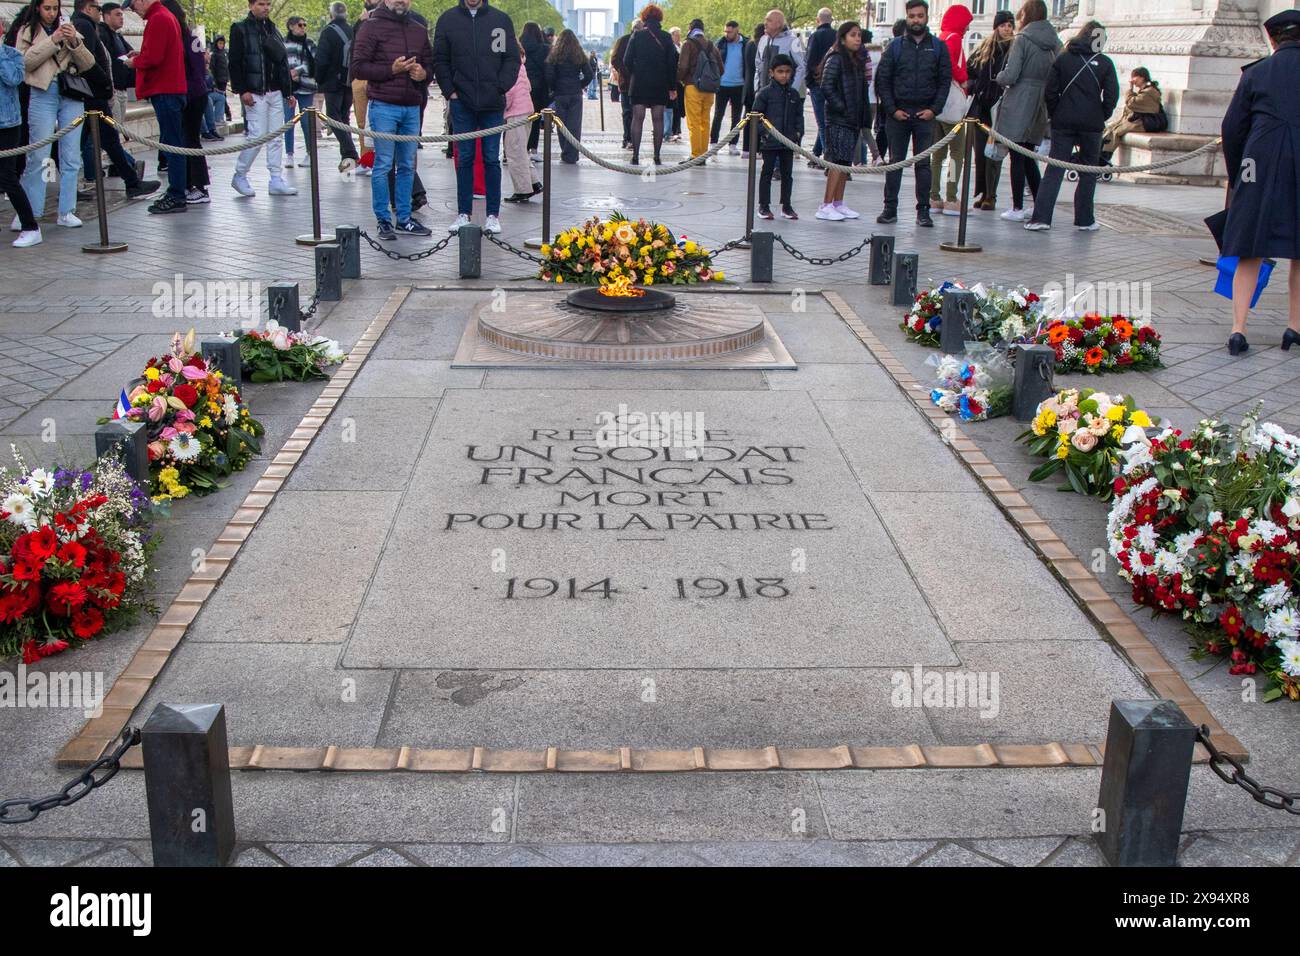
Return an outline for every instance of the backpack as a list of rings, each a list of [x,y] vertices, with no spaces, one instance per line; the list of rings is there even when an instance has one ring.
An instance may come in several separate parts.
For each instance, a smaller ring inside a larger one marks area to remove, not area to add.
[[[1169,119],[1162,104],[1159,110],[1156,114],[1137,114],[1146,133],[1157,133],[1166,132],[1169,127]]]
[[[706,40],[702,42],[695,42],[698,50],[693,79],[693,84],[700,93],[717,93],[720,89],[721,72],[717,64],[709,54],[710,45]]]
[[[342,48],[340,62],[340,68],[344,82],[346,81],[349,73],[350,63],[350,55],[352,40],[347,31],[342,28],[337,22],[332,21],[329,26],[335,31],[342,41]]]

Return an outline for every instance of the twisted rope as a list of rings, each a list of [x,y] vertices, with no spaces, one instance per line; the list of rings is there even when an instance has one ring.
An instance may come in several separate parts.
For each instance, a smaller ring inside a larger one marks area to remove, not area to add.
[[[106,115],[101,115],[102,120],[115,127],[123,138],[139,143],[153,149],[184,156],[203,157],[236,153],[260,146],[275,139],[294,126],[305,113],[300,113],[279,127],[253,139],[247,139],[231,144],[208,148],[196,148],[177,146],[160,142],[128,131],[125,127]]]
[[[337,130],[346,130],[354,134],[375,139],[405,142],[442,143],[466,141],[501,134],[516,127],[532,123],[541,113],[535,113],[530,116],[521,116],[495,127],[456,134],[447,134],[417,135],[380,132],[370,129],[362,129],[333,119],[323,114],[318,114],[321,121]]]
[[[863,173],[887,173],[914,165],[946,147],[962,130],[963,124],[955,124],[949,133],[922,152],[890,164],[875,166],[854,166],[835,163],[815,155],[809,150],[784,136],[764,116],[763,121],[774,138],[785,147],[793,150],[812,162],[826,169],[848,174]]]
[[[653,176],[669,175],[702,165],[715,155],[738,136],[748,120],[748,115],[701,155],[670,165],[645,167],[606,159],[593,152],[556,117],[553,121],[563,137],[567,139],[580,153],[598,165],[609,170],[641,176],[653,171]]]
[[[0,159],[8,158],[29,153],[51,144],[69,133],[78,126],[84,122],[84,113],[67,126],[57,130],[41,140],[29,144],[0,151]]]
[[[991,138],[1006,147],[1032,159],[1045,161],[1048,166],[1055,166],[1084,174],[1129,173],[1149,171],[1174,166],[1218,147],[1223,139],[1219,137],[1189,152],[1173,158],[1147,164],[1128,166],[1089,166],[1043,156],[1037,152],[1011,140],[982,123],[978,123],[981,129],[988,133]]]

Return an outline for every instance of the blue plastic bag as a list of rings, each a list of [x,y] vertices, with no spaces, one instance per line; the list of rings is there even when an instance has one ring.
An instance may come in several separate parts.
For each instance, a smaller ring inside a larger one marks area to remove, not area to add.
[[[1235,256],[1220,256],[1217,261],[1218,277],[1214,290],[1218,294],[1230,300],[1233,296],[1233,281],[1239,258]],[[1262,292],[1266,287],[1277,261],[1265,258],[1261,264],[1257,284],[1250,303],[1251,308],[1255,307]]]

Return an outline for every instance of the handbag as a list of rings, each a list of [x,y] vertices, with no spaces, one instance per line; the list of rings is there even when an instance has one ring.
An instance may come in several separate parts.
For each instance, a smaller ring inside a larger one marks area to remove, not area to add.
[[[952,81],[945,105],[942,111],[938,114],[937,118],[940,122],[951,125],[960,122],[967,114],[970,104],[970,98],[956,81]]]
[[[82,102],[86,102],[95,98],[89,82],[84,76],[64,70],[58,74],[58,88],[61,96]]]

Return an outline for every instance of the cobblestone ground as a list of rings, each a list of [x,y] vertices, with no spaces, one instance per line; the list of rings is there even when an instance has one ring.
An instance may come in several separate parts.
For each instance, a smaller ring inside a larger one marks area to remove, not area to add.
[[[312,253],[292,240],[312,227],[305,168],[286,174],[301,190],[297,197],[267,197],[265,167],[254,164],[255,199],[238,199],[229,186],[233,157],[213,160],[212,201],[178,217],[151,218],[138,201],[109,213],[112,238],[131,245],[123,256],[86,256],[80,245],[95,240],[92,221],[78,231],[46,226],[46,243],[29,251],[0,246],[0,432],[5,440],[39,451],[48,421],[79,451],[143,357],[161,351],[175,328],[194,322],[206,333],[232,326],[231,321],[155,315],[155,283],[187,280],[299,281],[309,299],[313,283]],[[1214,271],[1197,260],[1214,250],[1198,221],[1222,202],[1218,190],[1116,183],[1099,187],[1103,231],[1079,234],[1070,227],[1067,187],[1051,233],[1030,233],[990,212],[971,215],[970,238],[984,247],[977,255],[940,252],[938,244],[956,239],[956,219],[938,216],[935,230],[918,229],[906,215],[891,229],[899,250],[920,253],[922,280],[952,278],[1041,287],[1048,282],[1137,282],[1165,339],[1165,369],[1108,380],[1102,387],[1133,392],[1150,409],[1186,427],[1202,415],[1236,415],[1263,401],[1266,416],[1291,429],[1300,428],[1300,365],[1276,346],[1286,322],[1285,275],[1277,277],[1251,319],[1251,352],[1235,360],[1225,353],[1229,303],[1211,293]],[[670,828],[644,836],[531,836],[523,831],[495,838],[470,829],[424,838],[333,832],[310,841],[241,843],[237,865],[550,865],[596,863],[639,865],[797,864],[990,865],[1098,865],[1094,843],[1058,821],[974,834],[957,824],[918,839],[878,839],[832,807],[822,809],[830,824],[801,841],[777,840],[719,827],[705,839]],[[554,167],[552,229],[613,209],[663,220],[680,232],[715,246],[744,233],[746,166],[740,157],[724,155],[704,169],[671,177],[630,177],[582,164]],[[1185,822],[1183,865],[1296,866],[1300,833],[1197,770],[1201,796]],[[105,830],[74,810],[23,833],[0,833],[0,865],[141,865],[150,862],[138,806],[126,813],[112,791],[139,792],[139,781],[114,784],[83,802],[118,803],[120,827]],[[397,284],[449,284],[458,280],[454,245],[421,263],[394,261],[364,248],[362,282],[348,284],[344,303],[322,306],[311,326],[350,344]],[[1232,733],[1249,745],[1256,765],[1284,788],[1300,778],[1294,717],[1283,703],[1254,709],[1237,707],[1236,690],[1220,670],[1195,687]],[[831,225],[813,219],[823,179],[799,162],[793,189],[802,220],[768,225],[806,255],[837,256],[871,233],[881,201],[880,176],[861,175],[846,195],[863,219]],[[885,292],[865,286],[865,256],[829,269],[806,266],[777,251],[775,289],[837,289],[908,365],[920,366],[926,354],[903,343]],[[45,792],[69,774],[52,769],[52,755],[76,727],[70,724],[2,745],[23,791]],[[320,171],[323,222],[374,227],[366,178],[345,180],[334,170],[335,146],[325,143]],[[210,540],[240,499],[237,490],[195,504],[173,518],[166,559],[184,569],[193,543]],[[454,216],[454,180],[449,162],[431,146],[419,154],[431,206],[421,214],[436,231]],[[255,407],[266,410],[271,454],[311,400],[311,388],[264,388]],[[1014,444],[1015,424],[1002,421],[975,435],[991,458],[1021,484],[1030,466]],[[491,245],[484,247],[483,285],[505,285],[531,276],[533,265]],[[1058,529],[1077,554],[1097,545],[1104,507],[1093,501]],[[541,233],[541,211],[538,201],[504,209],[504,239],[518,246]],[[1162,632],[1162,650],[1190,678],[1206,666],[1189,664],[1177,626],[1142,620],[1142,627]],[[106,641],[92,652],[115,675],[148,627]],[[736,250],[719,261],[734,280],[748,280],[747,253]],[[603,157],[626,158],[613,134],[585,137]],[[1033,777],[996,770],[1012,794],[1037,787]],[[160,597],[168,598],[184,577],[170,572],[160,583]],[[411,254],[433,243],[404,239],[391,248]],[[493,785],[526,792],[530,782],[498,778]],[[820,794],[836,774],[812,775]],[[665,159],[682,158],[686,148],[670,144]],[[1004,177],[999,210],[1006,207],[1009,188]],[[904,177],[903,210],[913,184]],[[605,104],[611,129],[618,108]],[[598,129],[589,103],[587,129]],[[366,790],[377,806],[386,795]],[[631,802],[629,820],[644,810]]]

